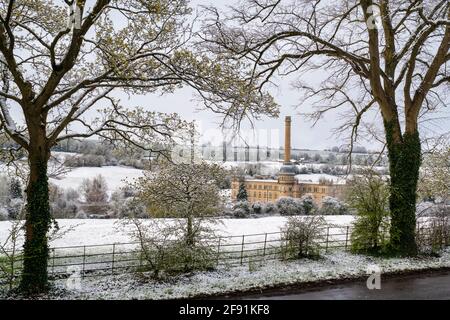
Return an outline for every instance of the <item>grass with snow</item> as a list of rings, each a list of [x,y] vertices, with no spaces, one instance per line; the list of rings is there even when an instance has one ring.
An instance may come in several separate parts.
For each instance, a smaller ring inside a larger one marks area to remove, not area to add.
[[[341,251],[324,254],[320,260],[274,261],[268,261],[252,267],[246,266],[219,269],[215,271],[195,273],[174,278],[167,282],[151,280],[144,274],[127,274],[103,276],[81,279],[80,286],[76,289],[67,289],[66,280],[59,280],[55,282],[55,289],[48,295],[40,297],[44,299],[170,299],[189,298],[206,295],[221,295],[227,293],[294,284],[335,279],[367,277],[367,267],[376,263],[384,274],[405,271],[450,267],[450,250],[446,249],[440,257],[404,258],[385,258],[356,255]]]

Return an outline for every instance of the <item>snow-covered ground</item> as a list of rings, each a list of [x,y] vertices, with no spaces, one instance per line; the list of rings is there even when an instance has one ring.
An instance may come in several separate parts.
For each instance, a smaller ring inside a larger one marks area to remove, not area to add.
[[[70,219],[62,219],[57,221],[62,230],[68,230],[68,228],[74,229],[63,236],[61,239],[55,239],[51,244],[52,247],[57,247],[89,245],[99,245],[117,243],[128,243],[133,241],[126,230],[122,230],[122,228],[118,228],[118,220],[114,219],[88,219],[84,220]],[[219,235],[226,236],[237,236],[268,233],[275,232],[279,232],[281,227],[283,227],[286,221],[286,217],[275,216],[253,219],[218,219],[219,223],[216,225]],[[344,226],[348,225],[353,221],[354,217],[345,215],[346,216],[325,216],[327,223],[331,225],[337,225]],[[0,244],[6,240],[10,226],[10,222],[4,221],[0,223]]]
[[[59,280],[55,282],[57,288],[49,295],[41,297],[45,299],[86,299],[90,300],[105,299],[165,299],[190,298],[200,295],[206,295],[219,294],[300,283],[346,278],[356,278],[371,275],[369,267],[376,265],[380,268],[382,274],[404,271],[450,267],[450,249],[446,249],[440,257],[414,258],[395,258],[389,259],[354,255],[343,251],[324,254],[320,260],[272,261],[266,261],[256,264],[230,268],[224,268],[209,272],[200,272],[175,278],[166,282],[153,280],[145,277],[145,274],[137,274],[106,275],[95,277],[88,277],[80,279],[79,286],[75,289],[66,285],[74,282],[74,280]]]
[[[130,182],[134,179],[143,175],[143,171],[135,168],[119,166],[106,166],[102,167],[82,167],[73,169],[59,179],[50,178],[50,182],[62,188],[69,188],[78,189],[81,185],[84,179],[88,178],[92,178],[98,175],[102,175],[106,180],[109,190],[115,190],[125,185],[127,181]]]

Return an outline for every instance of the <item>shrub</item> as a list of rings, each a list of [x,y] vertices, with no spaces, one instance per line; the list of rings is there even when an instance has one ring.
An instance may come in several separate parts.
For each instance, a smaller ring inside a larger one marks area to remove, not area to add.
[[[380,253],[385,249],[388,242],[389,222],[389,216],[388,205],[389,193],[388,184],[378,174],[373,171],[368,171],[363,175],[357,177],[350,181],[347,196],[349,205],[356,210],[356,219],[353,225],[353,230],[351,236],[352,251],[358,253]]]
[[[49,198],[51,214],[53,218],[58,219],[63,219],[74,218],[79,210],[79,201],[78,203],[79,194],[75,189],[69,189],[65,190],[60,188],[57,185],[51,184],[49,186]]]
[[[234,204],[232,209],[233,215],[234,217],[239,218],[245,218],[249,216],[250,212],[250,205],[248,201],[239,201]]]
[[[215,249],[216,245],[204,240],[214,238],[214,231],[203,224],[201,220],[194,221],[196,233],[194,234],[194,238],[187,239],[186,227],[184,222],[180,220],[169,222],[163,219],[150,219],[146,220],[138,219],[134,218],[123,219],[121,225],[126,230],[131,233],[132,238],[136,239],[140,244],[141,250],[139,254],[144,263],[141,271],[148,271],[152,272],[152,277],[156,278],[160,278],[162,274],[177,274],[199,270],[209,270],[214,268],[217,258]]]
[[[22,199],[23,197],[22,186],[20,180],[16,178],[12,178],[10,181],[9,194],[10,198],[13,199],[19,198]]]
[[[233,213],[233,217],[238,218],[247,218],[249,217],[249,213],[247,213],[244,209],[240,208],[236,208],[238,209],[234,209],[232,215]]]
[[[267,214],[272,214],[276,213],[276,207],[274,203],[270,202],[263,204],[263,212]]]
[[[320,243],[324,241],[324,229],[326,225],[324,218],[320,216],[312,216],[308,217],[289,217],[285,227],[281,229],[282,251],[283,257],[287,259],[310,258],[319,256],[320,247]]]
[[[105,157],[103,155],[85,154],[66,158],[65,163],[64,161],[65,166],[70,167],[101,167],[105,165],[106,163]]]
[[[0,175],[0,206],[6,206],[9,199],[9,183],[7,177],[3,175]]]
[[[349,214],[348,205],[343,202],[335,198],[328,196],[326,196],[322,201],[322,205],[319,212],[323,215],[344,215]]]
[[[416,234],[416,240],[419,251],[426,254],[439,255],[440,251],[450,244],[450,211],[448,206],[442,205],[435,207],[433,216],[427,218],[424,222],[420,224]]]
[[[299,213],[305,215],[310,215],[316,213],[318,209],[311,195],[305,195],[300,198],[301,199],[296,200]]]
[[[288,197],[280,197],[276,202],[276,204],[279,214],[284,216],[301,214],[301,211],[296,200],[294,198]]]
[[[78,210],[75,216],[75,219],[86,219],[88,218],[86,213],[82,210]]]
[[[65,189],[64,194],[64,196],[67,201],[78,201],[80,197],[80,193],[76,190],[72,188],[67,188],[69,189]]]
[[[136,199],[132,198],[118,198],[117,200],[111,201],[110,206],[111,211],[111,215],[117,218],[124,218],[131,217],[144,218],[148,217],[147,211],[145,205],[140,201]]]
[[[15,219],[20,216],[22,212],[24,209],[24,200],[20,198],[13,198],[15,199],[10,199],[7,209],[9,218],[11,219]]]
[[[0,207],[0,221],[3,221],[8,220],[9,216],[8,210],[6,208],[2,207]]]
[[[256,202],[252,204],[252,209],[253,213],[257,214],[261,214],[262,212],[262,210],[263,204],[259,202]]]

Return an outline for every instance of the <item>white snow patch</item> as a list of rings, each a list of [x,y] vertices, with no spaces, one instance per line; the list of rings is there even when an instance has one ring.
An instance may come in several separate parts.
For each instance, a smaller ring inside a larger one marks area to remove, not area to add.
[[[81,185],[84,179],[91,178],[101,174],[106,180],[109,191],[118,189],[134,179],[143,176],[143,171],[135,168],[120,166],[105,166],[103,167],[85,167],[75,168],[59,179],[49,178],[50,182],[62,188],[69,188],[78,189]]]
[[[200,295],[211,294],[218,294],[255,289],[261,289],[272,286],[278,286],[315,281],[368,276],[368,266],[375,264],[381,268],[382,273],[390,273],[411,270],[450,267],[450,250],[446,249],[439,258],[399,258],[391,259],[370,257],[342,252],[334,252],[326,254],[319,260],[300,260],[287,262],[279,261],[266,261],[249,268],[248,264],[244,266],[229,268],[221,268],[212,272],[198,272],[188,276],[180,276],[168,282],[156,281],[141,275],[125,274],[113,276],[101,276],[81,279],[81,289],[68,291],[63,295],[48,296],[44,298],[57,299],[161,299],[190,298]],[[56,281],[56,287],[65,288],[65,280]]]

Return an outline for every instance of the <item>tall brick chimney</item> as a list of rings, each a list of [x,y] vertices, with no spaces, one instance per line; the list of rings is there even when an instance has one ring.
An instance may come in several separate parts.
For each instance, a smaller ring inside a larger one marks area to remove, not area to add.
[[[291,118],[290,116],[286,116],[285,119],[285,138],[284,157],[284,164],[290,164],[291,162]]]

